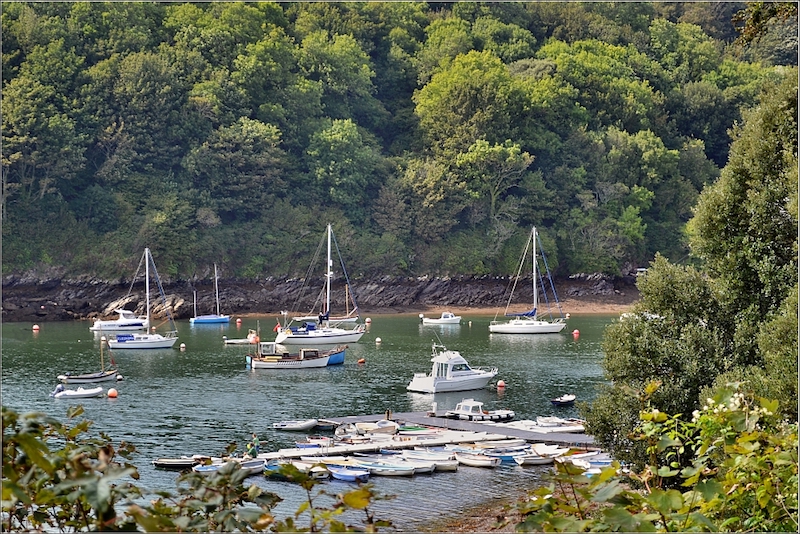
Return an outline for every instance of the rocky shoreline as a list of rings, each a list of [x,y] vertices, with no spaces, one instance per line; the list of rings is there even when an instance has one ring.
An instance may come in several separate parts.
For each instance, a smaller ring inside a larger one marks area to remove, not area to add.
[[[32,276],[6,275],[2,283],[2,322],[17,322],[91,320],[98,317],[112,317],[116,308],[125,308],[140,314],[145,314],[145,283],[121,279],[113,281],[85,278],[70,279],[58,277],[40,278]],[[377,279],[352,281],[361,313],[404,313],[433,311],[446,308],[459,313],[474,311],[505,309],[510,278],[490,276],[461,276],[457,277],[385,277]],[[304,313],[317,308],[323,283],[305,284],[301,278],[282,279],[267,278],[258,280],[219,280],[221,312],[232,316],[261,315],[279,315],[282,310]],[[555,282],[560,304],[565,313],[612,313],[629,307],[640,297],[633,277],[613,278],[600,275],[579,274]],[[215,311],[214,280],[192,281],[162,281],[166,304],[151,290],[154,317],[165,317],[167,308],[176,321],[194,316],[194,296],[196,291],[198,314]],[[531,282],[521,280],[516,288],[514,299],[521,309],[531,302]],[[334,287],[331,299],[344,307],[345,292],[343,287]],[[546,309],[546,305],[540,302],[540,310]]]

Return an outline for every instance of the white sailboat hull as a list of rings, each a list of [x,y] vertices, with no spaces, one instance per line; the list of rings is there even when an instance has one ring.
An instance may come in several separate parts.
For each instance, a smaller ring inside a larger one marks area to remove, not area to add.
[[[67,373],[57,377],[61,382],[66,384],[87,383],[95,383],[114,380],[119,380],[120,376],[116,370],[108,370],[95,373],[90,373],[74,375]]]
[[[511,334],[536,334],[559,333],[566,327],[566,323],[559,318],[552,322],[526,318],[520,318],[502,322],[492,322],[489,327],[490,333]]]
[[[293,330],[287,328],[278,332],[275,341],[276,343],[286,345],[309,345],[332,344],[342,344],[358,342],[363,335],[365,330],[360,326],[352,330],[336,328],[321,328],[313,330],[305,330],[301,329]]]
[[[111,348],[116,350],[123,349],[151,349],[172,348],[176,342],[178,338],[174,336],[164,336],[160,334],[121,334],[112,339],[108,339],[108,343]]]

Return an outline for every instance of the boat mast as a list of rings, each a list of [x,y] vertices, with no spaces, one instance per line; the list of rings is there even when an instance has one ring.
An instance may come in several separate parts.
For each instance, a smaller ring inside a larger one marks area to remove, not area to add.
[[[214,266],[215,272],[215,286],[216,308],[216,312],[217,316],[220,316],[219,297],[218,285],[217,266],[215,262]]]
[[[533,305],[534,315],[533,319],[536,319],[537,314],[538,302],[538,286],[536,264],[536,229],[535,225],[532,229],[531,238],[533,243],[532,248],[532,265],[533,287]]]
[[[148,328],[151,322],[150,301],[149,276],[149,270],[151,258],[150,249],[145,247],[146,280],[146,304]]]
[[[331,224],[327,224],[327,262],[326,285],[326,305],[325,314],[328,319],[326,321],[326,326],[329,326],[330,302],[331,281],[332,275],[331,243],[331,235],[332,231]]]

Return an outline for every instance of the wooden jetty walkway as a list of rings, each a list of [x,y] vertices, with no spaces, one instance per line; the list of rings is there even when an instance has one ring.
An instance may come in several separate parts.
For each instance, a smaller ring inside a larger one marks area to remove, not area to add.
[[[534,443],[555,444],[566,447],[593,448],[594,440],[592,436],[576,433],[539,432],[489,423],[444,418],[443,413],[417,412],[371,415],[335,417],[319,419],[320,425],[332,425],[336,426],[364,422],[374,423],[387,417],[400,424],[426,426],[443,430],[440,435],[416,436],[398,434],[390,438],[368,443],[339,444],[317,448],[292,448],[259,454],[259,458],[296,458],[309,455],[345,455],[357,452],[374,452],[383,449],[400,449],[418,446],[442,446],[448,444],[519,438]]]

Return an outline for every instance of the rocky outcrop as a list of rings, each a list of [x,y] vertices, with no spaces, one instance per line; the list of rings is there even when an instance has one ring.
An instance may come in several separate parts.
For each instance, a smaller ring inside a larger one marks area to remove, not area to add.
[[[2,317],[3,322],[77,320],[112,316],[115,308],[125,308],[144,315],[145,295],[142,281],[133,285],[127,280],[104,281],[93,278],[68,279],[55,276],[42,279],[10,275],[3,278]],[[471,308],[505,307],[511,280],[507,277],[483,276],[460,276],[456,277],[388,277],[354,281],[356,297],[362,312],[383,313],[417,311],[434,307]],[[302,279],[282,279],[267,278],[258,280],[219,280],[222,313],[234,315],[257,314],[278,314],[282,310],[304,313],[319,308],[317,304],[322,297],[322,282],[306,285]],[[632,279],[622,278],[615,279],[596,275],[577,275],[556,282],[557,293],[562,300],[583,299],[630,303],[639,297]],[[196,290],[198,313],[212,313],[215,309],[213,279],[193,283],[188,281],[164,282],[166,308],[159,295],[151,293],[155,317],[164,317],[168,308],[176,320],[188,318],[194,315],[194,294]],[[520,280],[515,289],[514,302],[531,303],[531,280]],[[340,302],[344,308],[344,288],[339,286],[332,291],[332,302]],[[345,311],[336,307],[335,313]]]

